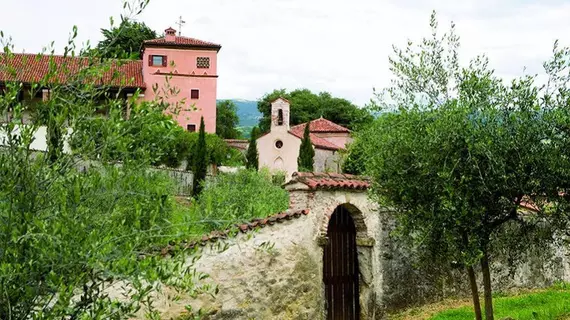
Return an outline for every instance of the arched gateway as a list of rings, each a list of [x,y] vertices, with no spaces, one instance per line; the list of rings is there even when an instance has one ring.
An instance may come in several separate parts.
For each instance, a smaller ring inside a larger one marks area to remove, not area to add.
[[[233,228],[240,233],[233,238],[231,231],[215,232],[204,236],[199,244],[203,246],[201,258],[193,264],[197,271],[206,273],[219,290],[217,294],[208,299],[192,300],[188,302],[194,309],[208,310],[211,320],[232,319],[238,320],[257,319],[300,319],[323,320],[327,319],[364,320],[382,319],[384,294],[382,262],[384,229],[381,218],[381,208],[368,198],[367,190],[371,184],[367,178],[343,174],[325,173],[295,173],[284,186],[289,192],[290,203],[287,211],[242,223]],[[228,242],[222,246],[217,241]]]
[[[379,216],[376,206],[368,199],[366,191],[371,184],[366,178],[343,174],[311,173],[294,173],[291,181],[286,184],[286,188],[290,193],[290,209],[306,208],[317,224],[316,243],[322,250],[322,297],[323,319],[362,320],[373,319],[379,303],[376,291],[381,285],[380,279],[374,277],[374,269],[378,267],[379,248],[375,247],[375,236],[379,234]]]
[[[356,228],[353,220],[349,212],[343,205],[336,208],[330,219],[327,232],[327,242],[323,249],[323,282],[325,287],[326,307],[326,311],[327,319],[336,320],[352,320],[360,319],[359,286],[359,273],[356,240]]]

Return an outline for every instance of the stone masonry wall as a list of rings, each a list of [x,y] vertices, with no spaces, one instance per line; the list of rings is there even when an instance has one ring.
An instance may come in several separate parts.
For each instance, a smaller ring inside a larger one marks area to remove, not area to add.
[[[206,319],[325,319],[325,303],[323,279],[323,252],[322,247],[325,243],[329,218],[337,207],[342,205],[349,211],[355,223],[359,266],[361,319],[383,319],[387,311],[395,310],[452,296],[467,296],[469,288],[463,271],[446,266],[430,266],[415,268],[414,254],[392,235],[394,224],[393,216],[370,201],[365,190],[312,190],[300,184],[288,186],[290,194],[290,211],[309,209],[308,214],[261,228],[238,236],[214,247],[205,247],[201,256],[194,265],[198,271],[208,274],[210,278],[203,281],[219,286],[219,293],[213,297],[204,295],[193,298],[170,299],[165,296],[157,300],[156,305],[166,319],[183,313],[185,304],[191,304],[195,310],[201,307],[211,315]],[[535,252],[519,265],[515,273],[506,274],[498,258],[493,266],[494,288],[499,291],[508,288],[545,286],[556,280],[570,280],[568,260],[564,251],[556,249],[556,255],[552,261],[543,259]]]

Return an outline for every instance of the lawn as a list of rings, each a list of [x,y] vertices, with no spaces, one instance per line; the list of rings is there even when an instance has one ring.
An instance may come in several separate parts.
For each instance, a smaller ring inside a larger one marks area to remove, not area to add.
[[[499,319],[510,318],[518,320],[537,319],[551,320],[556,319],[563,320],[570,320],[570,288],[566,285],[560,285],[544,290],[504,297],[495,297],[494,302],[495,319]],[[474,315],[470,301],[466,300],[456,301],[447,301],[407,311],[401,314],[393,316],[392,319],[404,320],[411,319],[454,320],[470,320],[474,319]]]

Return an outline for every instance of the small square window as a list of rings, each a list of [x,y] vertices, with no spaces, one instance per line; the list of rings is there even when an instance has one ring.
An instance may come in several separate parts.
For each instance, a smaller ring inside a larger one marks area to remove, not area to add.
[[[210,58],[208,57],[197,57],[197,68],[209,68],[210,66]]]
[[[165,64],[165,58],[167,57],[160,55],[152,55],[151,58],[151,65],[154,66],[164,66]]]
[[[196,125],[194,124],[187,124],[187,131],[190,132],[196,132]]]
[[[197,89],[191,89],[191,93],[190,98],[193,99],[199,99],[199,90]]]

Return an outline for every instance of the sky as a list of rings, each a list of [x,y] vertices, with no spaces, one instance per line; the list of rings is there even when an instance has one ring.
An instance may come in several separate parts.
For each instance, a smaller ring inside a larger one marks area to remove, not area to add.
[[[180,15],[186,22],[182,29],[182,35],[222,44],[218,59],[218,99],[232,98],[255,100],[276,88],[294,89],[305,88],[315,91],[326,91],[364,106],[373,96],[373,89],[386,87],[392,77],[389,68],[388,58],[392,53],[392,46],[404,47],[408,40],[416,41],[429,34],[429,19],[431,11],[436,9],[441,32],[447,31],[452,20],[456,25],[457,34],[461,37],[461,60],[465,63],[477,55],[486,54],[497,74],[507,79],[523,74],[541,74],[543,62],[550,57],[554,40],[559,39],[561,44],[570,46],[570,0],[350,0],[152,0],[142,13],[135,17],[160,33],[168,27],[178,28],[176,23]],[[118,21],[120,14],[130,15],[123,7],[123,0],[1,0],[0,29],[6,37],[10,36],[17,52],[37,53],[53,41],[60,51],[65,46],[73,25],[78,27],[78,44],[90,41],[93,46],[101,39],[100,28],[108,28],[111,15]]]

